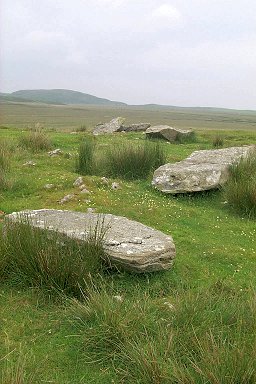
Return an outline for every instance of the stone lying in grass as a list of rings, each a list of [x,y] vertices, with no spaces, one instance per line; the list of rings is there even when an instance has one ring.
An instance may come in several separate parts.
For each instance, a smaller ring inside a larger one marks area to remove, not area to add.
[[[156,125],[158,126],[153,126],[148,128],[145,133],[148,138],[158,138],[166,140],[170,142],[174,142],[179,141],[183,139],[188,138],[194,134],[192,130],[183,130],[171,127],[167,125]]]
[[[118,268],[138,273],[165,270],[171,268],[175,254],[175,246],[171,236],[168,236],[161,232],[135,221],[130,220],[124,217],[116,216],[109,214],[85,213],[61,210],[44,209],[40,210],[15,212],[7,216],[11,220],[18,221],[27,217],[32,226],[50,230],[55,230],[70,237],[81,240],[85,239],[98,226],[104,229],[104,249],[109,258],[110,263]]]
[[[243,157],[245,157],[253,150],[254,146],[244,146],[242,147],[235,147],[213,150],[202,150],[193,152],[189,157],[182,161],[172,164],[169,163],[159,167],[154,173],[152,185],[164,193],[174,194],[179,193],[194,192],[219,188],[221,186],[228,180],[229,174],[229,167]]]
[[[93,133],[94,135],[107,134],[118,132],[123,124],[125,120],[125,118],[119,117],[116,118],[111,120],[109,123],[99,124],[94,128]]]

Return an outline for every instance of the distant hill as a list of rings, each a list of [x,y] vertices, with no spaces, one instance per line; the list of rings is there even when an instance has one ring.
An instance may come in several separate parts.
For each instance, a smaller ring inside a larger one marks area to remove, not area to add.
[[[125,106],[126,104],[124,103],[113,101],[76,91],[63,89],[53,89],[49,90],[40,89],[36,90],[21,90],[10,93],[9,94],[5,93],[0,94],[0,100],[13,101],[31,101],[44,103],[51,104],[61,104],[59,105],[68,104],[79,104],[100,105]]]

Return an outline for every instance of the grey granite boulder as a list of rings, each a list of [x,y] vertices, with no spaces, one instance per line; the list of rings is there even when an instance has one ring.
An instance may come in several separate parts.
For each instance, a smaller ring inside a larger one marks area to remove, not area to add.
[[[124,124],[125,119],[121,117],[117,117],[117,118],[111,120],[109,123],[99,124],[94,128],[93,133],[95,135],[106,134],[110,134],[119,131],[121,126]]]
[[[126,125],[122,125],[119,129],[118,131],[133,132],[142,132],[147,130],[151,125],[150,123],[136,123],[138,124],[133,124],[125,126]]]
[[[176,142],[178,138],[181,139],[192,135],[193,131],[191,130],[183,130],[171,127],[167,125],[156,125],[158,126],[149,127],[145,132],[147,137],[150,138],[161,138],[166,140],[170,142]]]
[[[161,232],[153,229],[138,222],[130,220],[124,217],[116,216],[109,214],[83,213],[79,212],[49,209],[44,209],[40,210],[15,212],[8,216],[8,220],[17,221],[27,218],[32,225],[43,229],[59,231],[61,233],[79,240],[84,240],[88,235],[98,225],[105,231],[104,240],[104,247],[110,262],[119,268],[126,270],[140,273],[164,270],[171,268],[175,254],[175,246],[171,236],[168,236]]]
[[[227,181],[229,174],[229,166],[237,161],[242,157],[247,156],[254,146],[245,146],[241,147],[234,147],[212,150],[202,150],[193,152],[189,157],[182,161],[172,164],[166,164],[160,167],[154,172],[152,185],[164,193],[169,193],[173,194],[180,193],[201,191],[219,188],[221,186]]]

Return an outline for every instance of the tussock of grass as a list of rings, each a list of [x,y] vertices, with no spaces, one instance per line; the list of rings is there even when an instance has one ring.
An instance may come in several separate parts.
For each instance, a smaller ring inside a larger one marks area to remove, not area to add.
[[[130,180],[135,179],[143,179],[147,178],[150,172],[166,162],[166,156],[160,142],[151,142],[146,140],[144,144],[142,145],[135,146],[129,143],[126,143],[116,147],[112,148],[108,152],[106,157],[107,169],[107,175],[114,177],[118,177]]]
[[[189,132],[191,133],[185,135],[180,133],[178,133],[175,139],[175,142],[179,144],[194,143],[198,142],[197,141],[197,137],[195,132],[193,131]]]
[[[19,137],[19,145],[23,148],[30,150],[35,153],[37,152],[50,150],[52,148],[52,144],[48,136],[44,132],[42,127],[38,124],[36,124],[35,127],[28,132]]]
[[[20,349],[17,354],[16,351],[12,350],[4,356],[0,358],[0,384],[34,384],[38,382],[34,374],[26,374],[26,358]]]
[[[79,132],[86,132],[87,130],[87,126],[85,125],[81,125],[80,127],[76,128],[76,130],[74,131]]]
[[[254,150],[246,158],[242,158],[239,162],[235,164],[230,167],[230,174],[228,182],[224,185],[224,192],[225,198],[234,211],[241,215],[254,219],[256,218],[256,150]]]
[[[95,161],[94,163],[95,157],[95,142],[93,138],[88,136],[83,141],[80,145],[77,159],[76,160],[76,172],[83,175],[90,175],[94,174],[96,170],[95,167]]]
[[[9,280],[26,286],[41,287],[47,290],[59,292],[72,296],[79,297],[82,289],[86,287],[86,283],[91,279],[91,275],[96,274],[101,270],[103,261],[105,257],[102,242],[104,233],[102,228],[98,225],[88,237],[86,241],[79,241],[65,236],[53,231],[48,231],[33,227],[29,224],[28,220],[22,219],[22,223],[6,221],[0,239],[0,263],[2,279]]]
[[[118,177],[129,180],[138,179],[143,179],[147,178],[150,172],[166,162],[166,156],[160,142],[151,142],[147,140],[143,144],[137,145],[126,143],[112,147],[102,154],[97,153],[96,144],[94,138],[88,136],[82,143],[79,148],[79,152],[76,161],[76,172],[83,175],[103,175],[113,177]]]
[[[256,314],[255,293],[252,289],[245,293],[227,289],[224,285],[217,285],[200,292],[190,291],[176,297],[168,298],[154,302],[145,295],[139,299],[131,301],[130,299],[117,300],[115,296],[109,296],[105,291],[92,293],[85,303],[73,302],[73,309],[80,332],[81,341],[84,345],[84,355],[87,362],[98,362],[111,361],[116,371],[125,382],[130,383],[163,384],[184,383],[190,384],[207,383],[254,383],[256,379],[256,369],[254,363],[254,358],[256,351],[256,327],[254,319]]]
[[[213,139],[212,144],[214,148],[219,148],[223,147],[224,143],[224,141],[223,137],[219,134],[218,134],[216,135],[215,135]]]
[[[6,188],[8,185],[8,175],[10,168],[11,156],[10,149],[8,144],[5,140],[1,140],[0,143],[0,190]]]

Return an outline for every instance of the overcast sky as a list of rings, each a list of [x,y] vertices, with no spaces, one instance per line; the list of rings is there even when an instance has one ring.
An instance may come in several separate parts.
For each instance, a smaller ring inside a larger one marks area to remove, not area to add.
[[[76,90],[102,97],[134,104],[152,103],[185,106],[212,106],[245,109],[256,109],[256,0],[0,0],[1,16],[1,92],[9,92],[21,89],[54,88],[63,88]]]

